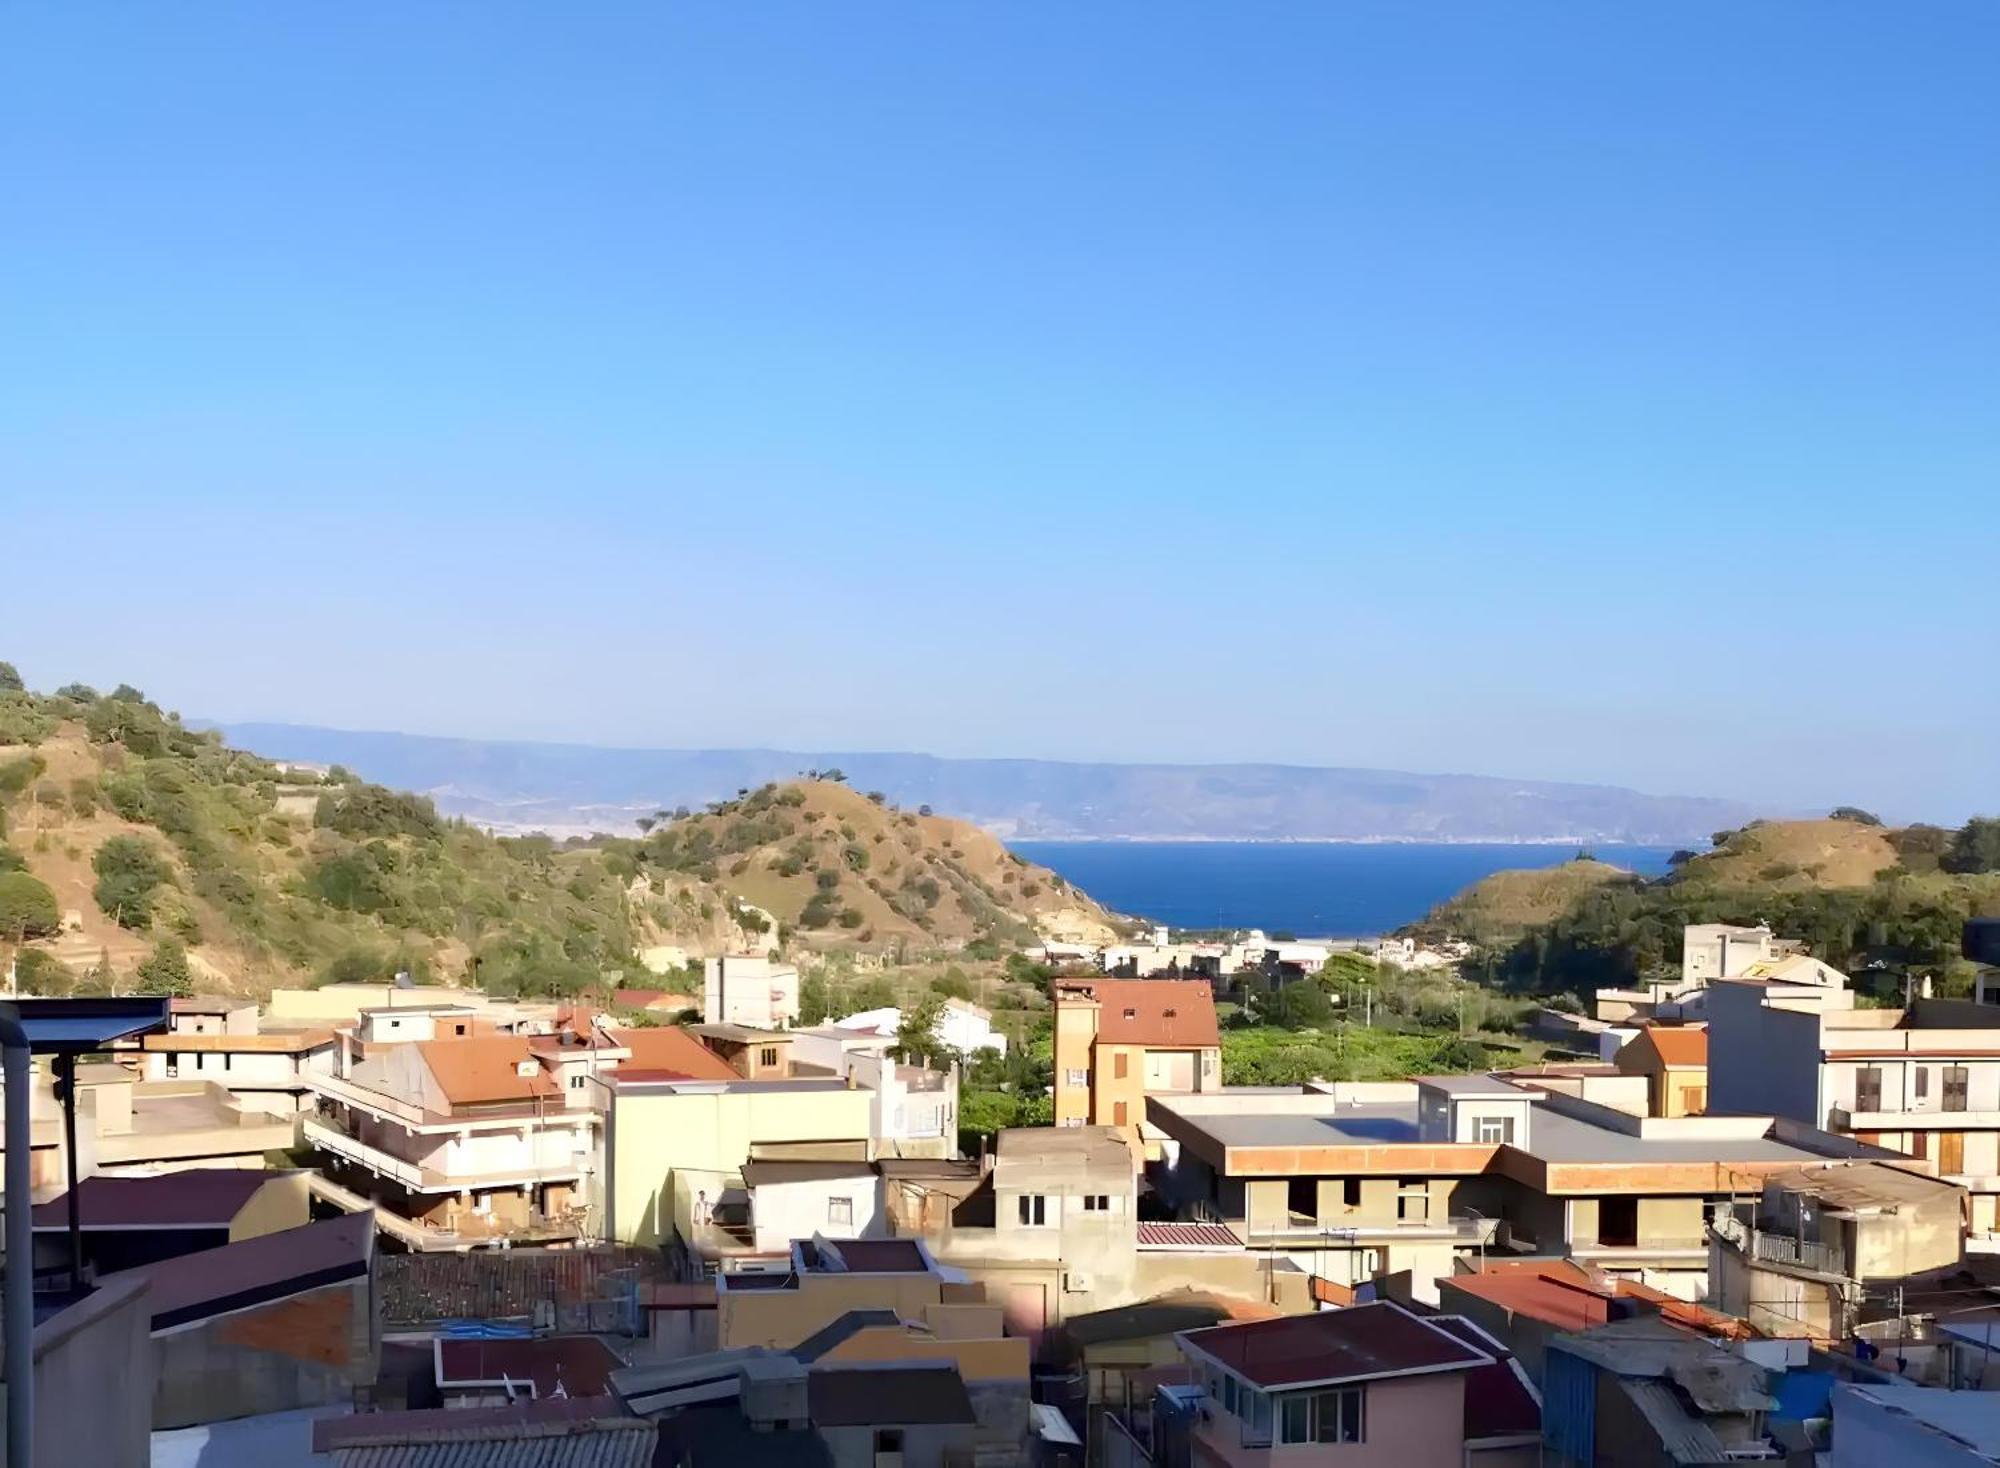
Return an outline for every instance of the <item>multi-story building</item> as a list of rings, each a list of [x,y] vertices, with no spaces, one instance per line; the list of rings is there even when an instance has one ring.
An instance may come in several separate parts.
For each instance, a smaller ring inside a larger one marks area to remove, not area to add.
[[[310,1076],[334,1073],[340,1057],[339,1037],[329,1028],[308,1028],[262,1032],[255,1028],[253,1008],[251,1028],[211,1029],[177,1026],[167,1034],[143,1036],[140,1058],[141,1074],[149,1081],[197,1080],[216,1083],[249,1108],[289,1116],[310,1105]]]
[[[1563,1254],[1615,1274],[1641,1277],[1687,1299],[1700,1298],[1708,1271],[1707,1210],[1776,1171],[1852,1154],[1884,1155],[1804,1126],[1763,1116],[1654,1118],[1536,1085],[1518,1072],[1512,1081],[1480,1075],[1422,1078],[1414,1082],[1312,1087],[1293,1093],[1246,1091],[1149,1099],[1151,1120],[1171,1139],[1154,1171],[1157,1192],[1185,1216],[1222,1221],[1261,1254],[1275,1253],[1336,1286],[1409,1270],[1418,1298],[1435,1301],[1435,1280],[1491,1250]]]
[[[784,1079],[792,1073],[793,1038],[790,1033],[772,1028],[757,1028],[740,1024],[716,1022],[693,1025],[690,1030],[704,1045],[725,1060],[740,1077],[746,1079]]]
[[[1182,1352],[1198,1373],[1206,1410],[1185,1420],[1192,1461],[1235,1468],[1275,1468],[1288,1463],[1396,1464],[1406,1468],[1464,1468],[1467,1464],[1527,1468],[1538,1461],[1540,1419],[1535,1394],[1505,1360],[1505,1352],[1463,1319],[1422,1317],[1389,1300],[1332,1311],[1186,1331],[1178,1337]],[[1185,1461],[1164,1442],[1164,1461]]]
[[[1707,1037],[1704,1025],[1668,1026],[1648,1023],[1618,1051],[1613,1061],[1620,1073],[1644,1078],[1648,1087],[1648,1110],[1652,1116],[1673,1117],[1701,1114],[1707,1110]]]
[[[984,1049],[1004,1054],[1007,1046],[1006,1034],[993,1028],[991,1012],[966,1000],[947,998],[934,1033],[943,1045],[968,1057]],[[901,1008],[892,1006],[851,1014],[833,1022],[831,1028],[893,1038],[899,1034],[903,1016]]]
[[[1929,1162],[1940,1176],[1968,1189],[1970,1248],[2000,1250],[2000,1026],[1993,1008],[1965,1001],[1920,999],[1907,1009],[1857,1009],[1845,984],[1799,983],[1749,975],[1712,984],[1709,998],[1710,1111],[1767,1113],[1853,1136],[1856,1140]]]
[[[1130,1143],[1158,1143],[1159,1134],[1146,1132],[1148,1096],[1206,1093],[1221,1088],[1220,1042],[1211,986],[1204,980],[1056,979],[1053,984],[1053,1114],[1057,1127],[1093,1125],[1117,1127]]]
[[[318,1103],[301,1121],[304,1139],[328,1155],[329,1197],[350,1207],[372,1202],[384,1227],[413,1248],[459,1248],[503,1242],[573,1238],[590,1231],[582,1206],[597,1171],[599,1114],[590,1080],[607,1075],[630,1053],[608,1037],[487,1035],[390,1045],[354,1065],[347,1076],[313,1075],[309,1081]]]
[[[733,954],[709,958],[704,966],[703,1021],[712,1024],[736,1024],[761,1029],[783,1029],[795,1021],[799,1013],[799,976],[796,968],[763,955]]]
[[[1788,1170],[1765,1179],[1762,1192],[1716,1215],[1711,1225],[1711,1301],[1718,1310],[1742,1317],[1767,1335],[1846,1339],[1869,1321],[1895,1318],[1895,1289],[1914,1277],[1951,1269],[1961,1263],[1964,1189],[1906,1168],[1882,1163],[1850,1163]]]

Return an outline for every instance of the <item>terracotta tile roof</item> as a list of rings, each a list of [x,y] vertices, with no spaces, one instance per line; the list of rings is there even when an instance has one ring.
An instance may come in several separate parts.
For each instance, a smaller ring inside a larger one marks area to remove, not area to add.
[[[1279,1389],[1364,1380],[1423,1371],[1466,1369],[1487,1364],[1492,1358],[1392,1302],[1381,1301],[1348,1308],[1192,1331],[1181,1339],[1260,1388]]]
[[[148,1227],[162,1228],[228,1228],[241,1208],[266,1184],[282,1174],[246,1169],[194,1169],[141,1177],[92,1176],[83,1180],[77,1188],[79,1219],[82,1229]],[[34,1228],[66,1228],[68,1213],[67,1192],[50,1201],[33,1206]]]
[[[1706,1066],[1708,1053],[1706,1026],[1677,1026],[1647,1025],[1643,1031],[1664,1063],[1671,1066]]]
[[[535,1059],[526,1036],[482,1035],[420,1042],[418,1046],[425,1063],[449,1102],[454,1106],[526,1101],[560,1096],[559,1087]],[[523,1064],[533,1067],[529,1074],[521,1074]]]
[[[686,1030],[672,1026],[619,1029],[610,1032],[613,1040],[631,1051],[631,1059],[621,1065],[621,1073],[644,1072],[652,1079],[678,1079],[732,1081],[742,1078],[729,1064]]]
[[[699,1001],[685,993],[660,989],[621,988],[612,992],[610,1003],[612,1008],[629,1010],[659,1007],[676,1010],[699,1007]]]
[[[1097,1034],[1099,1042],[1166,1048],[1218,1047],[1219,1035],[1211,987],[1206,980],[1132,979],[1056,980],[1057,992],[1086,991],[1100,1003]]]
[[[1140,1248],[1177,1249],[1239,1249],[1243,1247],[1244,1240],[1224,1224],[1189,1222],[1142,1222],[1137,1223],[1137,1243]]]
[[[441,1389],[504,1381],[519,1384],[532,1381],[538,1397],[550,1397],[559,1386],[570,1397],[596,1397],[608,1394],[610,1373],[625,1364],[602,1341],[586,1334],[525,1339],[441,1340],[437,1343],[437,1382]]]
[[[1741,1319],[1689,1303],[1638,1282],[1603,1276],[1567,1260],[1491,1264],[1481,1273],[1449,1276],[1439,1282],[1494,1304],[1510,1312],[1565,1330],[1585,1330],[1608,1323],[1615,1313],[1614,1300],[1636,1300],[1657,1308],[1660,1318],[1700,1333],[1742,1339],[1756,1335],[1754,1329]]]
[[[441,1442],[457,1438],[502,1441],[515,1436],[539,1436],[538,1430],[622,1418],[624,1412],[614,1398],[548,1399],[489,1408],[430,1409],[352,1414],[321,1419],[313,1423],[313,1451],[322,1455],[362,1444]]]

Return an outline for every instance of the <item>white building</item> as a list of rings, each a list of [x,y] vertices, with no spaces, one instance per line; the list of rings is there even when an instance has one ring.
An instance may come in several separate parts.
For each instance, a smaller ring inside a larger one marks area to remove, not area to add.
[[[749,1217],[757,1253],[783,1254],[795,1239],[819,1237],[836,1240],[879,1238],[892,1234],[884,1208],[883,1180],[872,1162],[851,1160],[805,1161],[749,1161],[743,1164],[739,1174],[749,1197]]]
[[[712,1024],[738,1024],[761,1029],[786,1029],[799,1014],[799,976],[796,968],[759,955],[732,954],[707,959],[704,968],[703,1021]]]
[[[312,1077],[337,1073],[340,1053],[339,1037],[331,1030],[322,1028],[262,1033],[202,1033],[179,1030],[143,1038],[140,1057],[141,1076],[148,1081],[203,1081],[218,1084],[248,1109],[292,1116],[310,1105]]]
[[[944,1044],[963,1055],[969,1056],[984,1049],[1005,1055],[1007,1036],[993,1027],[990,1012],[980,1006],[955,998],[946,1000],[936,1032]],[[835,1027],[845,1030],[867,1032],[892,1038],[900,1035],[903,1013],[898,1007],[886,1007],[849,1015],[834,1022]]]

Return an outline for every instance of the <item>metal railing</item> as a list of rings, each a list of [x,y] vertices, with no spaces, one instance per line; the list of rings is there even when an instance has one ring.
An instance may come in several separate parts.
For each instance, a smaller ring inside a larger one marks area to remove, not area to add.
[[[1715,1236],[1731,1244],[1752,1259],[1827,1275],[1846,1277],[1847,1265],[1844,1251],[1835,1245],[1759,1230],[1728,1214],[1722,1214],[1712,1221],[1711,1230]]]

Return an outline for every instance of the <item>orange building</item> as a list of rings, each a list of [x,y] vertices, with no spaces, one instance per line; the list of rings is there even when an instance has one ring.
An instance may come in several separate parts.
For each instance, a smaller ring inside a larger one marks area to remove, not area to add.
[[[1057,979],[1051,988],[1054,1005],[1053,1071],[1054,1119],[1057,1126],[1103,1125],[1119,1128],[1130,1141],[1142,1140],[1147,1096],[1213,1091],[1221,1088],[1220,1043],[1211,987],[1206,980],[1134,979]]]
[[[1651,1116],[1669,1118],[1704,1114],[1707,1108],[1708,1074],[1707,1028],[1699,1025],[1673,1026],[1648,1024],[1618,1052],[1614,1060],[1622,1073],[1647,1077]]]

